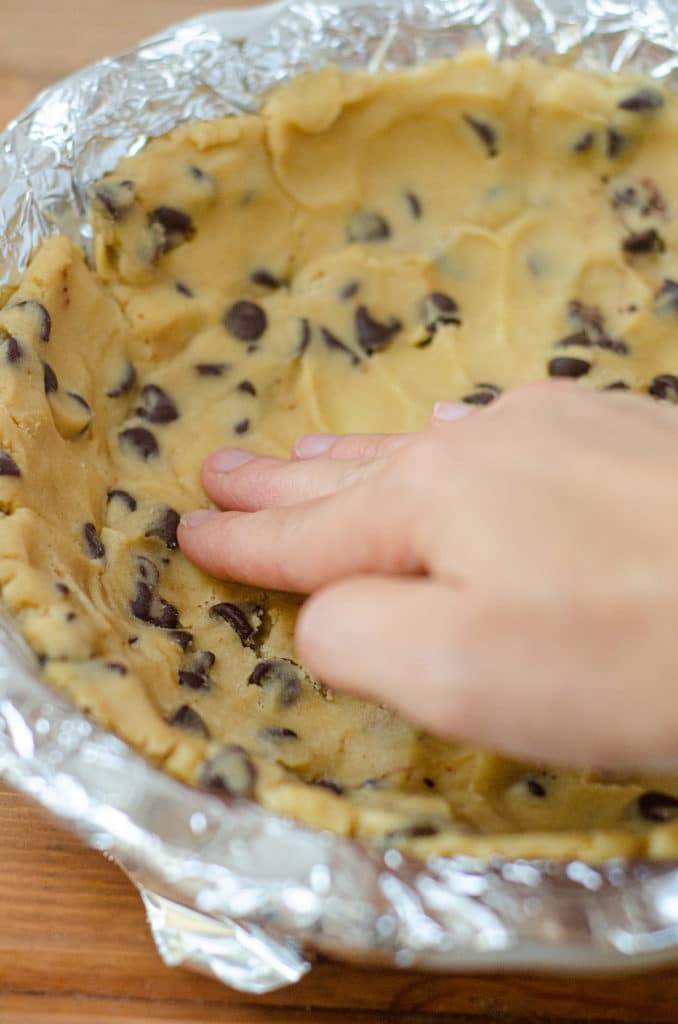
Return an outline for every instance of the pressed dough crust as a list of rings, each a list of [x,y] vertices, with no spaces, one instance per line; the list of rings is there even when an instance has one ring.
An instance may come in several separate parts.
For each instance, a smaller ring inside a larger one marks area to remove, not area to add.
[[[612,856],[671,858],[678,853],[677,778],[634,778],[530,766],[424,734],[386,709],[328,692],[294,664],[293,630],[298,598],[214,581],[190,565],[175,547],[176,514],[205,504],[198,468],[210,450],[229,443],[284,457],[302,432],[410,431],[424,428],[436,399],[464,399],[479,404],[520,383],[564,373],[595,387],[624,384],[666,400],[678,397],[678,283],[675,164],[678,154],[678,101],[643,82],[520,61],[495,64],[475,53],[452,62],[377,76],[329,68],[274,92],[257,115],[186,125],[153,142],[92,189],[95,271],[65,237],[46,240],[0,314],[0,578],[3,599],[54,687],[179,779],[253,797],[270,809],[315,825],[420,854],[457,852],[597,861]]]

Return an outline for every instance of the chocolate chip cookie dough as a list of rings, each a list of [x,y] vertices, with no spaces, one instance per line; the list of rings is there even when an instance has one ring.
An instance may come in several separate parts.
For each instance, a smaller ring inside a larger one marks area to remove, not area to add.
[[[0,578],[3,599],[54,686],[169,772],[218,792],[255,798],[271,810],[382,845],[399,844],[414,852],[600,859],[614,855],[668,857],[678,854],[678,779],[623,777],[527,765],[426,735],[388,710],[330,692],[297,663],[292,638],[298,598],[211,580],[187,562],[176,547],[178,515],[205,502],[199,484],[200,461],[215,447],[235,444],[282,457],[304,431],[407,431],[425,428],[433,401],[445,397],[483,406],[511,386],[548,376],[573,377],[594,388],[633,388],[661,401],[678,402],[678,234],[677,219],[678,100],[655,84],[521,61],[494,64],[474,53],[452,62],[376,76],[329,68],[271,94],[259,114],[183,126],[148,146],[91,189],[94,267],[63,236],[46,240],[0,314]]]

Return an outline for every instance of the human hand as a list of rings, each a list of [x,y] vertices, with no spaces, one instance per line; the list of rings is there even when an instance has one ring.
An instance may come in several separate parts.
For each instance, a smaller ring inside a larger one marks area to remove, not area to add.
[[[430,430],[418,436],[301,438],[291,461],[255,457],[231,448],[214,454],[204,464],[202,479],[207,495],[226,512],[194,512],[183,518],[178,537],[185,555],[207,572],[222,578],[310,594],[297,622],[297,650],[308,669],[329,686],[392,706],[435,733],[475,742],[519,758],[614,768],[675,769],[678,764],[678,421],[674,408],[621,392],[595,393],[575,383],[549,382],[519,389],[462,419],[459,407],[441,405]]]

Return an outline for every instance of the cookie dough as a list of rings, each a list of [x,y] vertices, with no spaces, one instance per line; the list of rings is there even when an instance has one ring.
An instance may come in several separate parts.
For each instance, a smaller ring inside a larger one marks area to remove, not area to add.
[[[153,142],[92,188],[93,269],[63,236],[46,240],[0,314],[0,580],[2,599],[37,656],[49,683],[169,772],[191,783],[258,800],[268,808],[317,826],[414,852],[600,859],[610,856],[675,857],[678,852],[678,778],[624,777],[515,763],[488,752],[431,737],[386,709],[329,692],[297,663],[292,638],[298,598],[214,581],[190,565],[176,548],[177,517],[205,502],[199,483],[200,462],[215,447],[235,444],[283,457],[302,432],[407,431],[425,428],[433,401],[445,397],[483,406],[509,387],[550,375],[573,377],[594,388],[634,388],[662,401],[678,402],[678,192],[673,169],[678,152],[678,99],[654,83],[523,61],[497,63],[470,52],[453,61],[380,76],[329,68],[273,92],[257,115],[187,125]]]

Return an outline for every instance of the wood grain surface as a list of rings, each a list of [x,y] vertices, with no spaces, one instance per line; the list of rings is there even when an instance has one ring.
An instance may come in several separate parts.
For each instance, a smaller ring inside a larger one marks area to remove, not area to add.
[[[427,976],[413,973],[371,972],[320,962],[300,985],[266,997],[251,998],[234,993],[215,982],[183,970],[165,968],[155,952],[136,891],[116,867],[44,818],[39,810],[15,794],[0,788],[0,1024],[141,1024],[147,1022],[258,1024],[347,1024],[578,1024],[585,1021],[615,1024],[678,1024],[678,971],[586,980],[519,976]],[[15,116],[43,87],[87,63],[122,50],[174,21],[200,13],[206,6],[202,0],[0,0],[0,124]]]

